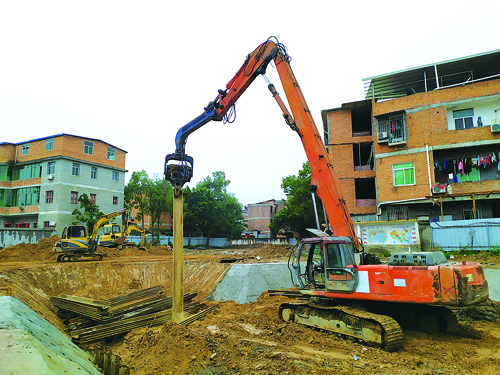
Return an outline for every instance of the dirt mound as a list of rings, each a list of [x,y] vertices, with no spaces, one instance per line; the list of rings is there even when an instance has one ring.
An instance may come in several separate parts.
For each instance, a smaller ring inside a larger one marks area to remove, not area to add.
[[[261,262],[266,261],[277,260],[282,261],[288,259],[293,247],[290,245],[282,245],[266,244],[256,248],[251,248],[247,250],[240,251],[245,254],[244,258],[247,259],[258,258]]]
[[[478,320],[484,320],[493,322],[500,318],[500,302],[493,301],[489,299],[489,300],[479,305],[471,306],[463,308],[457,313],[457,317],[461,320],[465,321]]]
[[[146,251],[147,254],[156,255],[173,255],[173,253],[172,248],[165,246],[155,246],[157,247],[147,248]]]
[[[190,329],[175,323],[169,322],[163,326],[154,339],[151,339],[154,335],[148,335],[148,331],[143,332],[139,340],[134,339],[133,336],[124,339],[130,341],[126,348],[131,352],[142,353],[128,363],[137,375],[154,373],[163,374],[189,374],[194,373],[196,369],[204,367],[200,364],[208,362],[212,354],[208,341],[200,334]],[[144,348],[150,345],[149,351]]]
[[[59,236],[43,237],[35,244],[22,243],[7,247],[0,251],[0,262],[17,262],[40,261],[50,260],[50,259],[54,258],[54,253],[52,249],[56,242],[60,240]]]
[[[172,251],[167,249],[167,247],[163,246],[159,246],[150,248],[146,248],[146,250],[141,250],[137,247],[133,246],[120,249],[117,247],[107,247],[97,246],[97,253],[107,254],[107,258],[113,258],[118,257],[122,258],[127,257],[133,258],[138,257],[146,257],[150,255],[157,255],[161,256],[166,255],[172,255]]]

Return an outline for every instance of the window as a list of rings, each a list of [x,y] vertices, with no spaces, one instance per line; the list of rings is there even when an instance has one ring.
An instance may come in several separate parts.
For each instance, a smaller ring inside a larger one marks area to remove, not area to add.
[[[403,205],[399,205],[397,206],[387,206],[387,220],[389,221],[408,220],[409,218],[408,211],[408,207]]]
[[[94,204],[96,204],[96,194],[90,194],[90,201]]]
[[[4,228],[12,228],[12,223],[8,222],[4,223]]]
[[[97,167],[91,167],[91,179],[97,179]]]
[[[23,222],[19,223],[16,223],[15,226],[17,228],[29,228],[30,226],[30,224],[28,223]]]
[[[412,161],[407,163],[393,164],[393,185],[395,186],[414,185],[415,183],[414,164]]]
[[[91,155],[93,155],[93,142],[88,141],[84,141],[84,154]]]
[[[118,197],[114,196],[113,199],[113,205],[118,205]]]
[[[453,111],[453,116],[455,125],[455,129],[458,130],[472,128],[474,127],[473,122],[474,124],[474,118],[473,120],[474,114],[472,107],[471,109],[468,109]]]
[[[20,167],[14,168],[12,171],[12,181],[28,179],[33,178],[37,178],[41,177],[42,171],[42,165],[41,163],[37,163],[35,164],[31,164]]]
[[[71,194],[71,198],[70,203],[73,204],[77,204],[78,202],[78,192],[72,191]]]
[[[53,138],[51,138],[46,140],[46,151],[49,151],[53,149]]]
[[[115,171],[113,171],[112,174],[112,180],[115,181],[119,181],[119,172]]]
[[[29,144],[27,143],[25,144],[23,144],[22,147],[22,155],[28,155],[29,149]]]
[[[47,167],[47,174],[54,174],[55,172],[55,162],[48,162]]]
[[[72,168],[72,175],[75,176],[79,176],[80,172],[80,164],[78,163],[73,163]]]
[[[107,147],[107,159],[111,160],[115,160],[115,149],[110,147]]]
[[[23,206],[38,205],[40,196],[40,187],[32,187],[30,188],[22,188],[15,190],[13,198],[13,206]]]
[[[44,226],[42,227],[46,228],[50,228],[50,224],[49,221],[44,221]]]
[[[482,217],[481,212],[476,204],[476,215],[474,218],[474,211],[473,204],[471,203],[465,203],[463,204],[462,205],[462,216],[463,220],[481,219]]]
[[[37,228],[38,226],[38,222],[34,222],[33,224],[33,228]]]
[[[46,191],[46,203],[48,204],[53,203],[53,201],[54,191],[52,190],[48,191]]]

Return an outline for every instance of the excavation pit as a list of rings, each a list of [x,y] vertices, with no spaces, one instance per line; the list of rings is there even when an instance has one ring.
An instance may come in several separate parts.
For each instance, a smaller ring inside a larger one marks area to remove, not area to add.
[[[390,374],[407,374],[438,371],[450,374],[460,374],[470,372],[493,373],[500,370],[500,353],[498,347],[500,332],[497,322],[467,320],[460,322],[461,330],[458,335],[433,334],[405,331],[405,342],[400,352],[390,354],[328,333],[316,331],[296,324],[286,324],[278,319],[277,313],[280,303],[293,301],[286,297],[260,293],[261,289],[278,289],[282,287],[271,283],[282,280],[288,282],[290,275],[285,263],[290,250],[280,246],[210,251],[184,251],[184,293],[198,293],[196,298],[210,306],[217,304],[219,309],[186,327],[171,323],[156,327],[139,328],[128,333],[99,343],[108,346],[130,366],[133,374],[163,373],[178,374],[250,373],[263,374],[292,373],[339,373],[348,369],[351,374],[371,373]],[[149,249],[145,252],[137,250],[98,249],[109,254],[101,262],[57,263],[54,254],[43,249],[43,244],[21,245],[0,250],[0,295],[14,297],[42,317],[64,336],[66,328],[48,298],[63,294],[103,300],[161,284],[167,292],[171,287],[172,253],[164,247]],[[64,351],[66,355],[77,361],[94,350],[96,342],[84,346],[82,356]],[[498,303],[488,301],[488,309],[499,312]],[[238,258],[232,263],[219,260]],[[248,299],[238,300],[244,294]]]

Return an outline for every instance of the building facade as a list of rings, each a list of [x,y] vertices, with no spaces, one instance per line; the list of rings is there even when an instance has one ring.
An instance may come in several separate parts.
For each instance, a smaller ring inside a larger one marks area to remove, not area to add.
[[[64,227],[74,222],[73,210],[81,208],[77,199],[84,193],[105,213],[111,212],[123,207],[126,152],[101,140],[66,134],[59,134],[53,136],[35,139],[19,143],[0,143],[0,228],[52,228],[60,235]]]
[[[278,213],[284,206],[282,201],[280,200],[271,199],[266,201],[252,204],[248,204],[247,209],[246,218],[248,227],[247,228],[246,233],[254,237],[271,238],[271,232],[269,227],[274,215]]]
[[[339,177],[348,208],[354,221],[423,219],[439,221],[490,218],[500,218],[500,50],[365,79],[365,100],[322,111],[322,115],[326,144],[335,169]]]

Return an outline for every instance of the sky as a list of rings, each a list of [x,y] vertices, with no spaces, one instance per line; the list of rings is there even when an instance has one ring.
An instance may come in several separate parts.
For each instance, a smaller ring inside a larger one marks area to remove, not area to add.
[[[257,0],[249,2],[171,1],[66,1],[0,1],[0,142],[16,143],[62,133],[100,139],[128,152],[126,160],[126,182],[134,171],[145,170],[151,178],[162,178],[165,156],[175,151],[175,135],[180,128],[202,113],[204,108],[236,73],[250,52],[272,35],[287,47],[293,69],[320,133],[322,128],[321,111],[364,99],[363,79],[423,65],[500,49],[500,42],[497,19],[500,12],[500,1],[357,1],[347,2],[333,1]],[[189,136],[185,152],[194,158],[194,176],[188,185],[193,187],[215,171],[223,171],[230,182],[228,189],[243,205],[285,197],[281,188],[282,178],[299,173],[306,157],[297,134],[289,129],[263,78],[258,77],[237,102],[235,123],[210,122]],[[285,99],[276,69],[270,66],[266,75]]]

